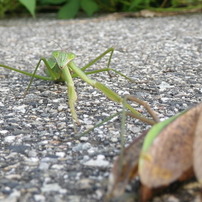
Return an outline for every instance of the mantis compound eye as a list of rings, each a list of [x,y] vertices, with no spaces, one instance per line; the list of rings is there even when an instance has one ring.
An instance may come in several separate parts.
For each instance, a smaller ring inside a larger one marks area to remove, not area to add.
[[[73,53],[68,53],[67,56],[68,60],[72,60],[77,56]]]

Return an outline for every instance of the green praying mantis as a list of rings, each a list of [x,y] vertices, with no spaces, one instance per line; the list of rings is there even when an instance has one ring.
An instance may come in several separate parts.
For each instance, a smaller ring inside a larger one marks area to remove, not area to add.
[[[120,72],[109,67],[114,50],[113,48],[109,48],[104,52],[82,68],[79,68],[74,61],[76,55],[72,53],[65,52],[65,51],[53,51],[51,57],[47,59],[43,57],[39,60],[33,73],[26,72],[6,65],[0,64],[1,67],[18,72],[31,77],[30,81],[26,90],[25,95],[29,90],[34,78],[43,79],[41,80],[61,81],[66,83],[68,90],[68,100],[71,114],[73,119],[73,124],[75,120],[79,124],[79,122],[76,111],[75,106],[77,99],[77,95],[76,90],[74,84],[73,78],[80,77],[84,81],[93,87],[99,90],[107,97],[111,100],[117,103],[122,104],[123,102],[123,98],[113,91],[101,83],[90,78],[88,75],[91,74],[107,71],[110,76],[110,70],[125,78],[131,81],[131,79]],[[110,55],[107,64],[106,68],[99,69],[90,71],[86,71],[87,69],[103,57],[109,53]],[[131,105],[127,104],[126,107],[130,111],[133,116],[151,124],[154,124],[154,121],[148,119],[135,110]],[[44,70],[47,76],[36,75],[36,73],[42,61],[44,62],[46,68]]]
[[[140,194],[137,200],[143,202],[145,202],[151,199],[153,191],[166,186],[178,180],[183,181],[195,175],[201,187],[202,185],[202,160],[201,156],[202,150],[202,103],[199,104],[187,110],[185,110],[172,117],[161,122],[159,122],[153,110],[144,102],[128,95],[128,98],[145,106],[150,115],[151,115],[156,123],[151,128],[136,139],[127,147],[123,149],[119,157],[115,161],[110,175],[107,195],[106,200],[118,201],[124,195],[124,191],[128,183],[138,175],[141,183],[141,189]],[[121,201],[127,201],[123,197]]]

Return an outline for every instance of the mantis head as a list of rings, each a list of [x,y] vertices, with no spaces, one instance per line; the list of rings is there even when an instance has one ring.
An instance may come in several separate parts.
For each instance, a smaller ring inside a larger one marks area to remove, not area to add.
[[[56,61],[60,68],[63,68],[67,65],[76,57],[75,54],[71,53],[69,53],[61,51],[54,51],[52,54],[53,57]]]

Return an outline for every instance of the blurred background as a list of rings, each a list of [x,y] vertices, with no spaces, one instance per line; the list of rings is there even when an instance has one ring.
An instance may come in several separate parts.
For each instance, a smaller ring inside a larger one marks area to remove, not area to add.
[[[181,12],[185,13],[194,12],[202,12],[202,0],[0,0],[0,18],[18,17],[32,15],[30,16],[35,17],[40,14],[55,13],[55,17],[59,19],[66,19],[96,16],[103,14],[107,14],[117,12],[138,12],[142,10],[149,10],[155,12],[165,12],[165,14],[168,12]]]

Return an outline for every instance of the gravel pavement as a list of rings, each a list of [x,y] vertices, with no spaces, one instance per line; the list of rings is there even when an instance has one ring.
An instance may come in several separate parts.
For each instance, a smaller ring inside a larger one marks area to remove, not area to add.
[[[114,18],[106,17],[95,19],[59,20],[44,17],[36,19],[13,19],[0,21],[0,63],[13,67],[32,72],[41,56],[48,57],[53,50],[63,50],[77,54],[75,61],[80,68],[110,47],[115,47],[111,67],[134,79],[136,83],[132,83],[121,77],[115,75],[111,78],[105,73],[90,76],[116,91],[121,96],[128,93],[148,102],[162,119],[172,116],[178,112],[201,102],[202,88],[202,14],[195,15],[177,16],[158,18]],[[114,157],[120,153],[120,117],[117,117],[79,139],[74,138],[74,132],[67,102],[66,86],[60,83],[35,79],[27,96],[23,99],[23,94],[28,84],[30,78],[26,76],[0,67],[0,190],[0,201],[19,202],[29,201],[38,202],[56,202],[68,201],[79,202],[104,201],[103,197],[106,192],[109,173]],[[110,101],[97,90],[77,78],[74,79],[78,94],[77,111],[81,124],[78,128],[79,132],[83,132],[105,118],[121,110],[121,106]],[[127,118],[127,134],[126,140],[129,144],[140,132],[149,127],[134,119]],[[164,195],[162,201],[183,201],[174,194],[170,195]],[[107,55],[93,67],[106,67]],[[43,75],[43,67],[37,73]],[[142,110],[141,106],[134,105],[138,110]]]

